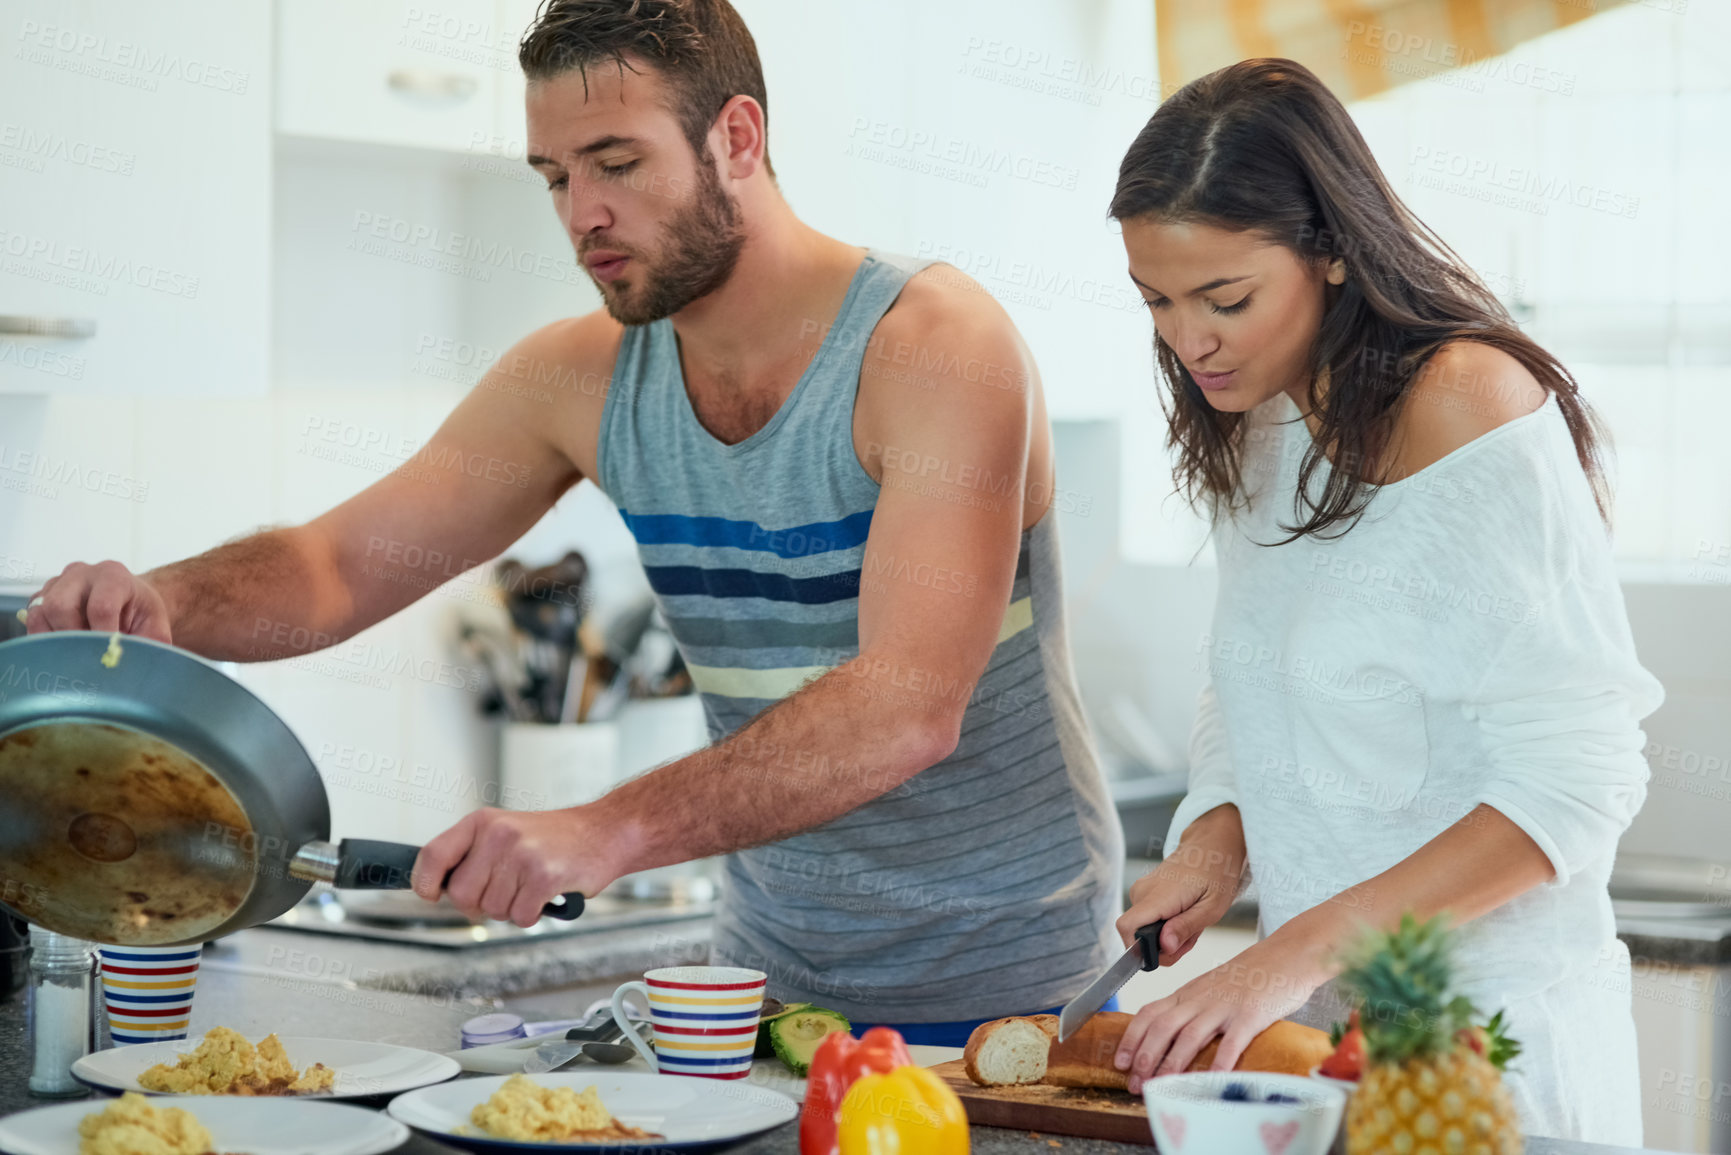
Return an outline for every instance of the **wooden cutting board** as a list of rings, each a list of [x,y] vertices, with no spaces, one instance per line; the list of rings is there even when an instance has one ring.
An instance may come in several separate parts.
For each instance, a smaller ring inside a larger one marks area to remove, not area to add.
[[[1139,1097],[1117,1090],[1064,1088],[1037,1084],[1002,1087],[982,1087],[969,1080],[959,1059],[931,1067],[957,1094],[972,1124],[1153,1146],[1153,1139],[1144,1104]]]

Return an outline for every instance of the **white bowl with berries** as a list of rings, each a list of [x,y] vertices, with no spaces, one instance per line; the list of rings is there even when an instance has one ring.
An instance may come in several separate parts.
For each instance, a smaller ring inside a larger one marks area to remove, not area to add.
[[[1153,1136],[1160,1155],[1221,1155],[1226,1152],[1277,1155],[1325,1155],[1339,1128],[1346,1099],[1344,1092],[1304,1076],[1254,1072],[1210,1071],[1168,1075],[1144,1081],[1143,1092]]]

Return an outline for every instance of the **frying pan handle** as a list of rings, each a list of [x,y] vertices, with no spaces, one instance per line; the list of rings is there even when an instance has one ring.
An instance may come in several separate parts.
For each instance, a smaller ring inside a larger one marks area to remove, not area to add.
[[[411,889],[412,872],[421,847],[394,842],[346,838],[338,846],[336,875],[332,885],[342,889]],[[568,921],[579,917],[584,909],[585,897],[579,892],[569,892],[544,907],[544,915]]]

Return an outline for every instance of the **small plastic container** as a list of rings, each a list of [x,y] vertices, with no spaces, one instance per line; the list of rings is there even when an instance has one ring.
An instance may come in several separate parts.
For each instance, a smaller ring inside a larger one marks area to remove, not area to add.
[[[510,1013],[494,1013],[473,1018],[463,1023],[460,1029],[460,1047],[464,1049],[495,1044],[528,1037],[523,1017]]]

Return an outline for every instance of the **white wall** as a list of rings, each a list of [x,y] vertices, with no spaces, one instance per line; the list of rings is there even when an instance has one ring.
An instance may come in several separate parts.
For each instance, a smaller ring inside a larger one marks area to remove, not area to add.
[[[430,246],[370,244],[365,223],[386,218],[529,250],[569,269],[572,255],[539,183],[505,141],[506,158],[279,137],[275,154],[272,297],[271,393],[257,400],[102,402],[73,396],[0,398],[0,454],[22,449],[127,478],[138,501],[12,476],[1,458],[0,514],[0,579],[35,585],[71,561],[116,558],[138,570],[176,559],[262,526],[303,521],[360,490],[427,437],[493,356],[539,324],[599,305],[583,278],[535,277],[492,263],[427,261]],[[934,6],[905,0],[875,6],[748,0],[740,6],[761,44],[771,96],[771,149],[789,199],[811,222],[851,241],[960,263],[1006,301],[1040,358],[1055,413],[1113,416],[1122,405],[1123,359],[1145,360],[1145,343],[1104,212],[1118,152],[1154,107],[1152,11],[1140,0],[1000,6],[975,0]],[[394,669],[460,665],[450,643],[452,614],[476,588],[463,580],[332,652],[240,672],[286,718],[327,774],[338,833],[423,839],[467,808],[494,773],[492,731],[479,721],[474,694]],[[584,485],[509,552],[540,561],[577,544],[615,585],[638,581],[631,542],[607,501]]]
[[[166,563],[266,525],[301,522],[347,498],[390,469],[435,429],[484,366],[470,350],[472,277],[435,272],[348,248],[357,211],[396,216],[458,230],[496,228],[482,176],[426,154],[358,146],[305,146],[290,141],[279,158],[275,212],[274,381],[270,396],[239,400],[155,400],[0,397],[0,484],[0,522],[0,582],[36,585],[72,562],[115,558],[138,570]],[[448,685],[468,670],[450,643],[453,613],[480,593],[478,578],[461,579],[341,648],[286,662],[240,667],[238,675],[284,717],[319,763],[331,790],[335,833],[408,840],[429,838],[490,792],[495,754],[491,728],[481,722],[476,694]],[[630,538],[606,499],[586,484],[572,493],[509,553],[539,563],[578,545],[610,580],[638,581]],[[62,477],[67,467],[116,473],[142,501],[32,479],[10,466],[19,450],[42,455]],[[596,306],[593,290],[568,286],[563,307],[574,313]],[[510,270],[488,270],[517,301],[526,299]],[[553,315],[554,300],[519,325],[519,333]]]
[[[1153,7],[1144,0],[1068,0],[1064,3],[1000,3],[989,0],[895,0],[867,5],[783,0],[740,0],[763,57],[769,94],[771,156],[789,201],[810,223],[849,241],[948,261],[974,276],[1005,304],[1037,356],[1053,415],[1071,417],[1118,416],[1127,401],[1128,368],[1148,360],[1141,303],[1124,274],[1122,247],[1105,216],[1121,153],[1156,106]]]
[[[1150,330],[1123,278],[1121,249],[1103,217],[1119,156],[1154,106],[1152,12],[1145,0],[1089,0],[1066,4],[896,1],[868,7],[797,0],[740,0],[763,53],[771,95],[771,148],[786,193],[806,219],[847,239],[960,263],[1003,300],[1037,353],[1059,429],[1062,520],[1077,665],[1094,719],[1106,730],[1116,698],[1137,702],[1168,742],[1182,748],[1200,675],[1193,651],[1212,604],[1213,571],[1192,565],[1200,528],[1171,494],[1148,350]],[[508,160],[283,139],[276,148],[271,396],[255,400],[147,402],[0,396],[0,581],[35,585],[70,561],[115,557],[139,569],[181,557],[261,525],[305,519],[359,489],[434,428],[494,353],[542,322],[597,306],[589,287],[491,267],[436,271],[409,262],[413,251],[357,251],[358,213],[403,218],[569,259],[541,187]],[[1623,445],[1624,539],[1635,556],[1671,557],[1707,542],[1692,577],[1716,586],[1675,601],[1665,589],[1630,593],[1644,658],[1673,686],[1673,700],[1650,727],[1658,746],[1679,749],[1677,774],[1731,749],[1720,725],[1731,645],[1690,634],[1730,620],[1731,484],[1717,483],[1725,387],[1716,366],[1600,369],[1578,365],[1591,397],[1605,408]],[[493,743],[468,693],[373,669],[397,659],[456,661],[447,641],[451,615],[473,587],[460,584],[370,632],[342,656],[248,668],[241,675],[287,716],[331,777],[340,833],[423,838],[452,819],[444,797],[380,798],[385,758],[462,784],[490,781]],[[1581,174],[1655,193],[1647,225],[1662,231],[1683,304],[1723,303],[1724,229],[1679,230],[1668,214],[1710,212],[1709,179],[1683,181],[1610,148]],[[609,505],[588,486],[570,495],[512,553],[543,560],[575,543],[621,582],[633,580],[632,545]],[[1656,787],[1630,843],[1698,848],[1722,821],[1731,781],[1703,805],[1704,772]],[[1354,108],[1389,166],[1405,175],[1414,139],[1446,144],[1461,93],[1420,84],[1394,112]],[[1625,257],[1650,272],[1652,241],[1607,245],[1543,284],[1592,304],[1638,285],[1669,293],[1664,276],[1621,273]],[[1504,260],[1507,230],[1483,232],[1464,197],[1441,195],[1422,210],[1491,273],[1542,251]],[[1722,87],[1683,103],[1685,127],[1658,144],[1670,166],[1708,164],[1715,150],[1689,147],[1725,108]],[[124,479],[140,501],[43,481],[15,467],[18,451]],[[1701,46],[1718,41],[1659,24],[1683,91],[1697,92],[1718,74]],[[1586,100],[1568,108],[1626,135],[1642,124]],[[1637,4],[1562,34],[1588,37],[1607,20],[1678,19]],[[343,461],[316,456],[327,435],[357,446]],[[1621,74],[1600,69],[1583,80],[1615,86]],[[1694,4],[1689,19],[1711,20],[1720,6]]]

